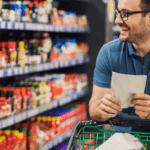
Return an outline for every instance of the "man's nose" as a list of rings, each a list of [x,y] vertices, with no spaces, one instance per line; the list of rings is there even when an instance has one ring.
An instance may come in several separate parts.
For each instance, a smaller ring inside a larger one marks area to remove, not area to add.
[[[120,14],[119,13],[116,17],[115,22],[117,25],[123,23],[123,21]]]

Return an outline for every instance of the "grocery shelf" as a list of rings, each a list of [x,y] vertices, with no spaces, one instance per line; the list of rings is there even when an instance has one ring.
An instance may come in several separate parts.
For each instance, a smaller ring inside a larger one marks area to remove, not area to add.
[[[85,58],[78,60],[69,60],[59,61],[51,63],[46,63],[34,65],[22,67],[16,67],[4,69],[0,69],[0,78],[8,77],[13,76],[26,74],[30,73],[43,71],[48,70],[53,70],[55,69],[68,67],[78,65],[84,64],[89,62],[90,61],[88,56],[87,58]]]
[[[120,28],[117,26],[113,26],[112,29],[114,32],[120,32]]]
[[[56,146],[64,141],[70,137],[72,133],[73,129],[69,130],[63,134],[62,135],[58,135],[50,142],[44,145],[41,150],[48,150]]]
[[[42,112],[55,108],[59,106],[61,106],[76,100],[82,97],[83,97],[88,94],[88,89],[89,88],[85,89],[83,93],[76,93],[72,96],[68,96],[60,99],[53,100],[52,102],[45,104],[41,105],[34,109],[28,110],[19,114],[0,120],[0,129],[2,129],[10,126],[27,119],[31,117],[35,116],[42,113]]]
[[[69,26],[57,25],[46,24],[34,23],[29,23],[17,22],[1,21],[0,24],[0,29],[15,30],[19,30],[34,31],[38,31],[53,32],[64,32],[79,33],[89,32],[90,28],[89,30],[89,27],[78,27],[72,26],[74,27]]]

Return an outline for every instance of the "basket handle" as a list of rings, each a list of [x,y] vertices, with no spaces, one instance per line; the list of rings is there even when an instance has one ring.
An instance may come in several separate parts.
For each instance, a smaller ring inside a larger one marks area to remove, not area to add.
[[[119,115],[113,118],[110,118],[110,119],[104,122],[97,121],[91,120],[85,121],[80,124],[81,126],[90,125],[88,126],[95,125],[93,126],[105,124],[116,125],[130,125],[145,126],[150,126],[150,120],[146,119],[142,119],[138,116],[128,115],[120,115],[119,117]]]
[[[138,116],[129,115],[125,115],[121,116],[123,115],[119,116],[119,115],[113,118],[109,119],[110,124],[115,125],[130,125],[145,126],[150,126],[150,120],[146,119],[142,119]]]

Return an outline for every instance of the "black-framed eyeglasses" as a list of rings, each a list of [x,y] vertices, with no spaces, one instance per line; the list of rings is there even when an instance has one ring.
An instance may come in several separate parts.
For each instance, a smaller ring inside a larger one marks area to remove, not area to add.
[[[145,13],[150,12],[150,11],[131,11],[123,10],[119,11],[118,9],[115,10],[116,18],[120,13],[120,15],[123,21],[124,19],[124,21],[128,20],[128,16],[133,14],[140,13]]]

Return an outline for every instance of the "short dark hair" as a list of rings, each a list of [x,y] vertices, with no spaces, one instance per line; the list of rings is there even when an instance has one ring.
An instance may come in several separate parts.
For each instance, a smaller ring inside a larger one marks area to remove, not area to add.
[[[140,6],[143,12],[144,11],[150,11],[150,0],[141,0],[141,6]],[[144,17],[147,13],[143,13]]]
[[[141,9],[144,11],[150,10],[150,0],[141,0]]]

